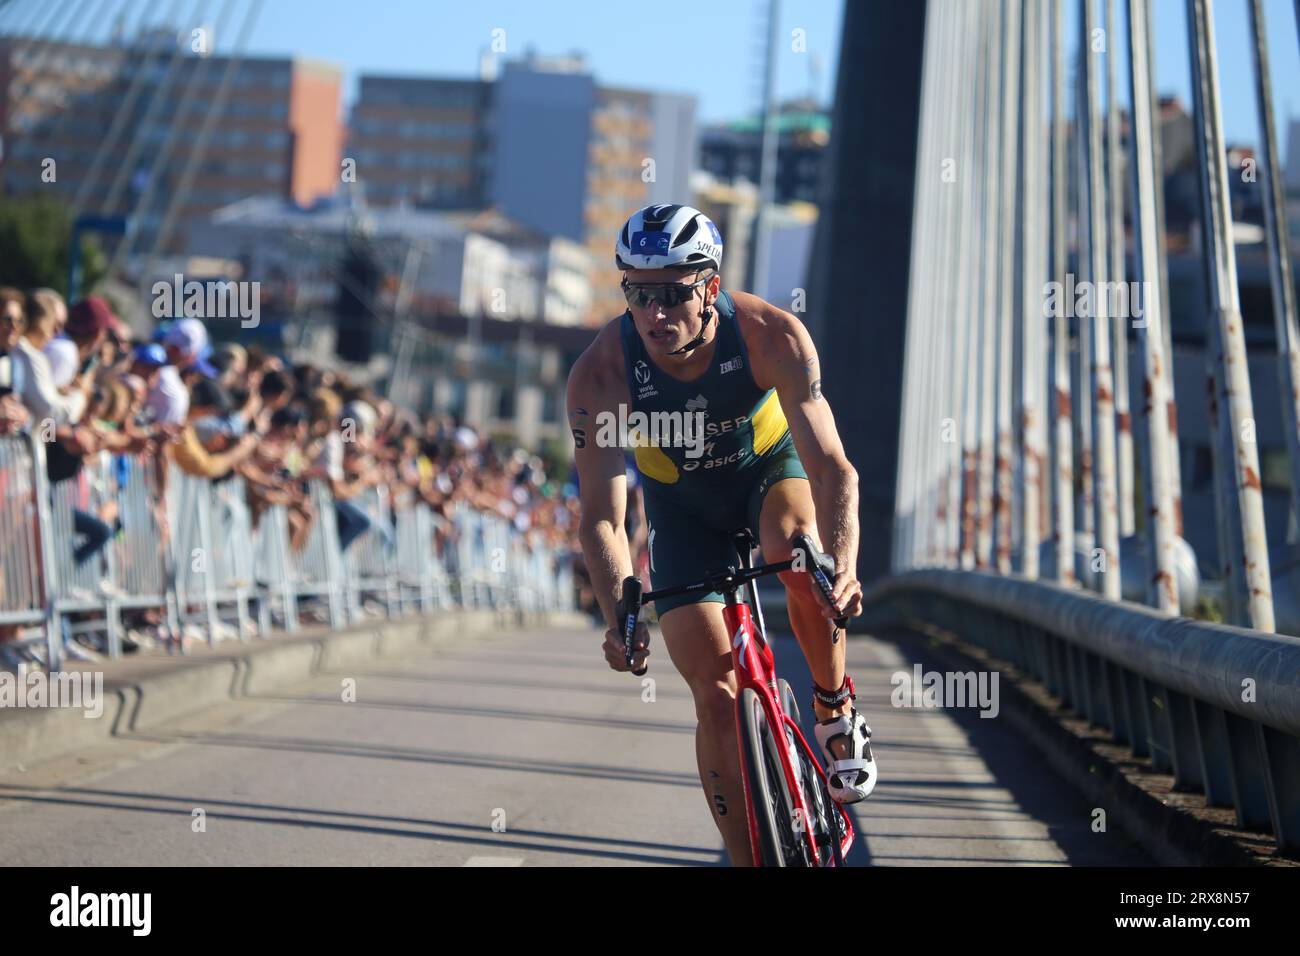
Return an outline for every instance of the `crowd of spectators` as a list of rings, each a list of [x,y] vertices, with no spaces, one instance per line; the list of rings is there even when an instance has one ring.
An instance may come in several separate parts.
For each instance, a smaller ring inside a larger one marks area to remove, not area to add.
[[[166,494],[172,464],[183,473],[216,481],[241,476],[254,526],[271,505],[285,507],[292,550],[304,548],[318,519],[307,482],[320,478],[332,493],[340,547],[345,550],[370,529],[391,546],[393,527],[381,527],[355,502],[369,488],[385,485],[392,500],[418,498],[444,519],[459,505],[499,513],[536,542],[576,552],[577,499],[571,488],[547,477],[541,459],[518,448],[505,448],[446,415],[415,415],[400,408],[338,370],[291,362],[255,346],[211,343],[204,322],[190,317],[164,322],[148,340],[136,337],[102,298],[87,297],[68,308],[56,291],[0,288],[0,440],[24,431],[43,438],[50,485],[74,478],[93,456],[138,455],[150,463],[159,499]],[[111,501],[96,511],[74,511],[76,565],[93,561],[121,527],[122,516]],[[33,649],[13,643],[19,628],[0,624],[0,667]],[[145,614],[139,623],[151,640],[170,640],[156,614]],[[435,542],[444,557],[455,532],[451,521],[438,521]],[[75,656],[94,655],[95,648],[85,644],[68,650]],[[10,482],[0,494],[14,494],[19,485]],[[101,583],[101,598],[114,587],[108,580]],[[158,505],[158,520],[165,526],[165,509]]]

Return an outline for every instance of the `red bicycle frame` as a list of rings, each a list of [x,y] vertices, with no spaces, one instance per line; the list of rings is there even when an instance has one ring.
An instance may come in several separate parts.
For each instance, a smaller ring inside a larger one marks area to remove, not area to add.
[[[724,607],[724,618],[731,638],[734,670],[737,676],[737,705],[739,709],[744,687],[753,688],[761,699],[769,728],[783,744],[786,739],[781,729],[792,730],[796,744],[809,755],[809,762],[825,786],[827,776],[796,722],[784,710],[778,695],[774,657],[766,638],[756,630],[748,603],[737,601]],[[816,866],[828,866],[813,838],[814,830],[794,768],[794,757],[784,746],[779,749],[781,756],[781,770],[801,825],[799,829]],[[755,795],[751,793],[747,775],[743,775],[751,850],[755,867],[762,864]],[[840,816],[841,841],[840,858],[846,856],[853,842],[854,832],[850,815],[828,796],[829,811]],[[742,766],[746,757],[741,752]]]
[[[854,832],[849,814],[830,797],[826,775],[815,754],[781,700],[772,651],[766,639],[761,607],[753,582],[759,577],[795,569],[795,559],[752,568],[749,558],[755,546],[752,532],[743,528],[733,533],[741,568],[733,566],[710,573],[700,582],[645,592],[636,576],[625,578],[617,611],[618,627],[623,635],[627,665],[637,677],[646,672],[646,667],[634,668],[633,638],[642,605],[668,596],[713,591],[725,594],[724,621],[731,639],[734,669],[737,676],[737,742],[742,769],[747,765],[746,742],[740,730],[748,724],[741,711],[747,688],[753,690],[762,707],[768,730],[782,746],[776,747],[786,792],[790,795],[795,818],[787,822],[798,831],[812,866],[827,866],[842,861],[852,843]],[[827,827],[840,835],[840,847],[831,844],[829,858],[819,844],[795,765],[799,759],[793,748],[800,748],[819,779],[809,782],[828,814]],[[800,555],[799,570],[806,570],[829,601],[832,589],[828,574],[834,574],[834,561],[816,551],[810,538],[802,533],[794,537],[794,546]],[[763,856],[759,819],[748,773],[742,773],[751,848],[755,865],[762,866]],[[757,628],[748,602],[738,599],[737,591],[748,584],[758,618]],[[836,618],[836,627],[847,627],[846,618]]]

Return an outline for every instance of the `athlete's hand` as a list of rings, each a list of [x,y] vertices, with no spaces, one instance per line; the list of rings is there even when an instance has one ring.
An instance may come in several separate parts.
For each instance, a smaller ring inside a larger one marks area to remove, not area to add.
[[[638,622],[634,635],[633,648],[634,652],[632,669],[627,666],[624,640],[621,630],[611,628],[606,631],[603,649],[608,665],[615,671],[625,672],[629,670],[639,671],[646,667],[646,660],[649,655],[650,632],[645,622]]]
[[[828,603],[820,588],[810,580],[811,588],[817,598],[823,615],[829,619],[860,616],[863,610],[862,597],[862,589],[859,581],[847,571],[840,571],[835,574],[832,580],[833,596],[833,603]]]
[[[845,571],[838,571],[831,578],[833,601],[829,602],[811,574],[805,575],[805,585],[816,601],[819,609],[824,617],[830,620],[859,616],[862,612],[862,587],[853,575]]]
[[[799,533],[793,540],[796,558],[802,553],[805,561],[812,560],[813,566],[805,567],[804,584],[813,596],[823,616],[833,621],[858,616],[862,613],[862,587],[848,567],[852,563],[847,561],[836,561],[832,555],[819,552],[807,534]],[[823,589],[821,581],[830,582],[830,600]]]

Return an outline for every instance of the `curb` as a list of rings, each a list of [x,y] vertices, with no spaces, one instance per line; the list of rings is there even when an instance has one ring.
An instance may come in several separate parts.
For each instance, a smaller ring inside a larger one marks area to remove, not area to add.
[[[942,629],[914,620],[887,622],[884,616],[876,618],[874,635],[921,653],[922,647],[908,647],[925,641],[923,652],[946,669],[961,671],[996,668],[1000,675],[1000,709],[1015,730],[1043,756],[1048,766],[1097,807],[1113,808],[1109,818],[1162,866],[1295,866],[1294,861],[1268,854],[1272,838],[1222,825],[1164,801],[1157,791],[1148,790],[1125,772],[1125,766],[1141,763],[1137,758],[1112,759],[1111,752],[1128,751],[1106,732],[1061,707],[1033,677]],[[1157,776],[1147,768],[1142,775]]]
[[[279,635],[271,639],[218,647],[212,657],[158,658],[141,662],[154,672],[103,682],[102,713],[97,719],[81,708],[6,708],[0,711],[0,772],[36,764],[104,743],[112,737],[164,724],[177,717],[245,696],[265,694],[323,672],[342,669],[381,657],[396,656],[497,633],[509,627],[588,627],[591,623],[584,615],[565,612],[527,614],[474,610],[443,612],[433,616],[368,623],[354,629],[301,635]]]

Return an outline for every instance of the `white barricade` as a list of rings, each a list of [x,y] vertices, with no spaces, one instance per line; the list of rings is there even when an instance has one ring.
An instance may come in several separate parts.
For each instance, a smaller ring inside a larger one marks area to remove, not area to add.
[[[38,527],[32,479],[32,461],[28,443],[24,437],[7,436],[0,439],[0,624],[36,624],[44,620],[40,608],[43,603]]]
[[[294,550],[285,506],[267,505],[254,526],[244,480],[236,475],[214,482],[170,467],[165,495],[159,494],[157,461],[137,455],[101,454],[87,459],[78,474],[53,486],[46,480],[44,446],[25,435],[0,437],[0,624],[20,633],[0,647],[23,646],[54,670],[60,667],[64,642],[72,633],[105,632],[110,656],[121,654],[122,612],[156,607],[160,613],[146,619],[175,636],[198,626],[209,640],[298,629],[304,602],[316,604],[315,618],[336,628],[361,615],[367,599],[376,597],[389,617],[414,608],[423,613],[458,607],[535,611],[573,607],[572,578],[568,550],[550,547],[540,529],[522,531],[497,512],[480,512],[461,503],[444,519],[406,488],[390,503],[387,488],[372,489],[352,500],[372,521],[344,554],[340,548],[336,506],[325,482],[309,481],[310,521],[302,548]]]

